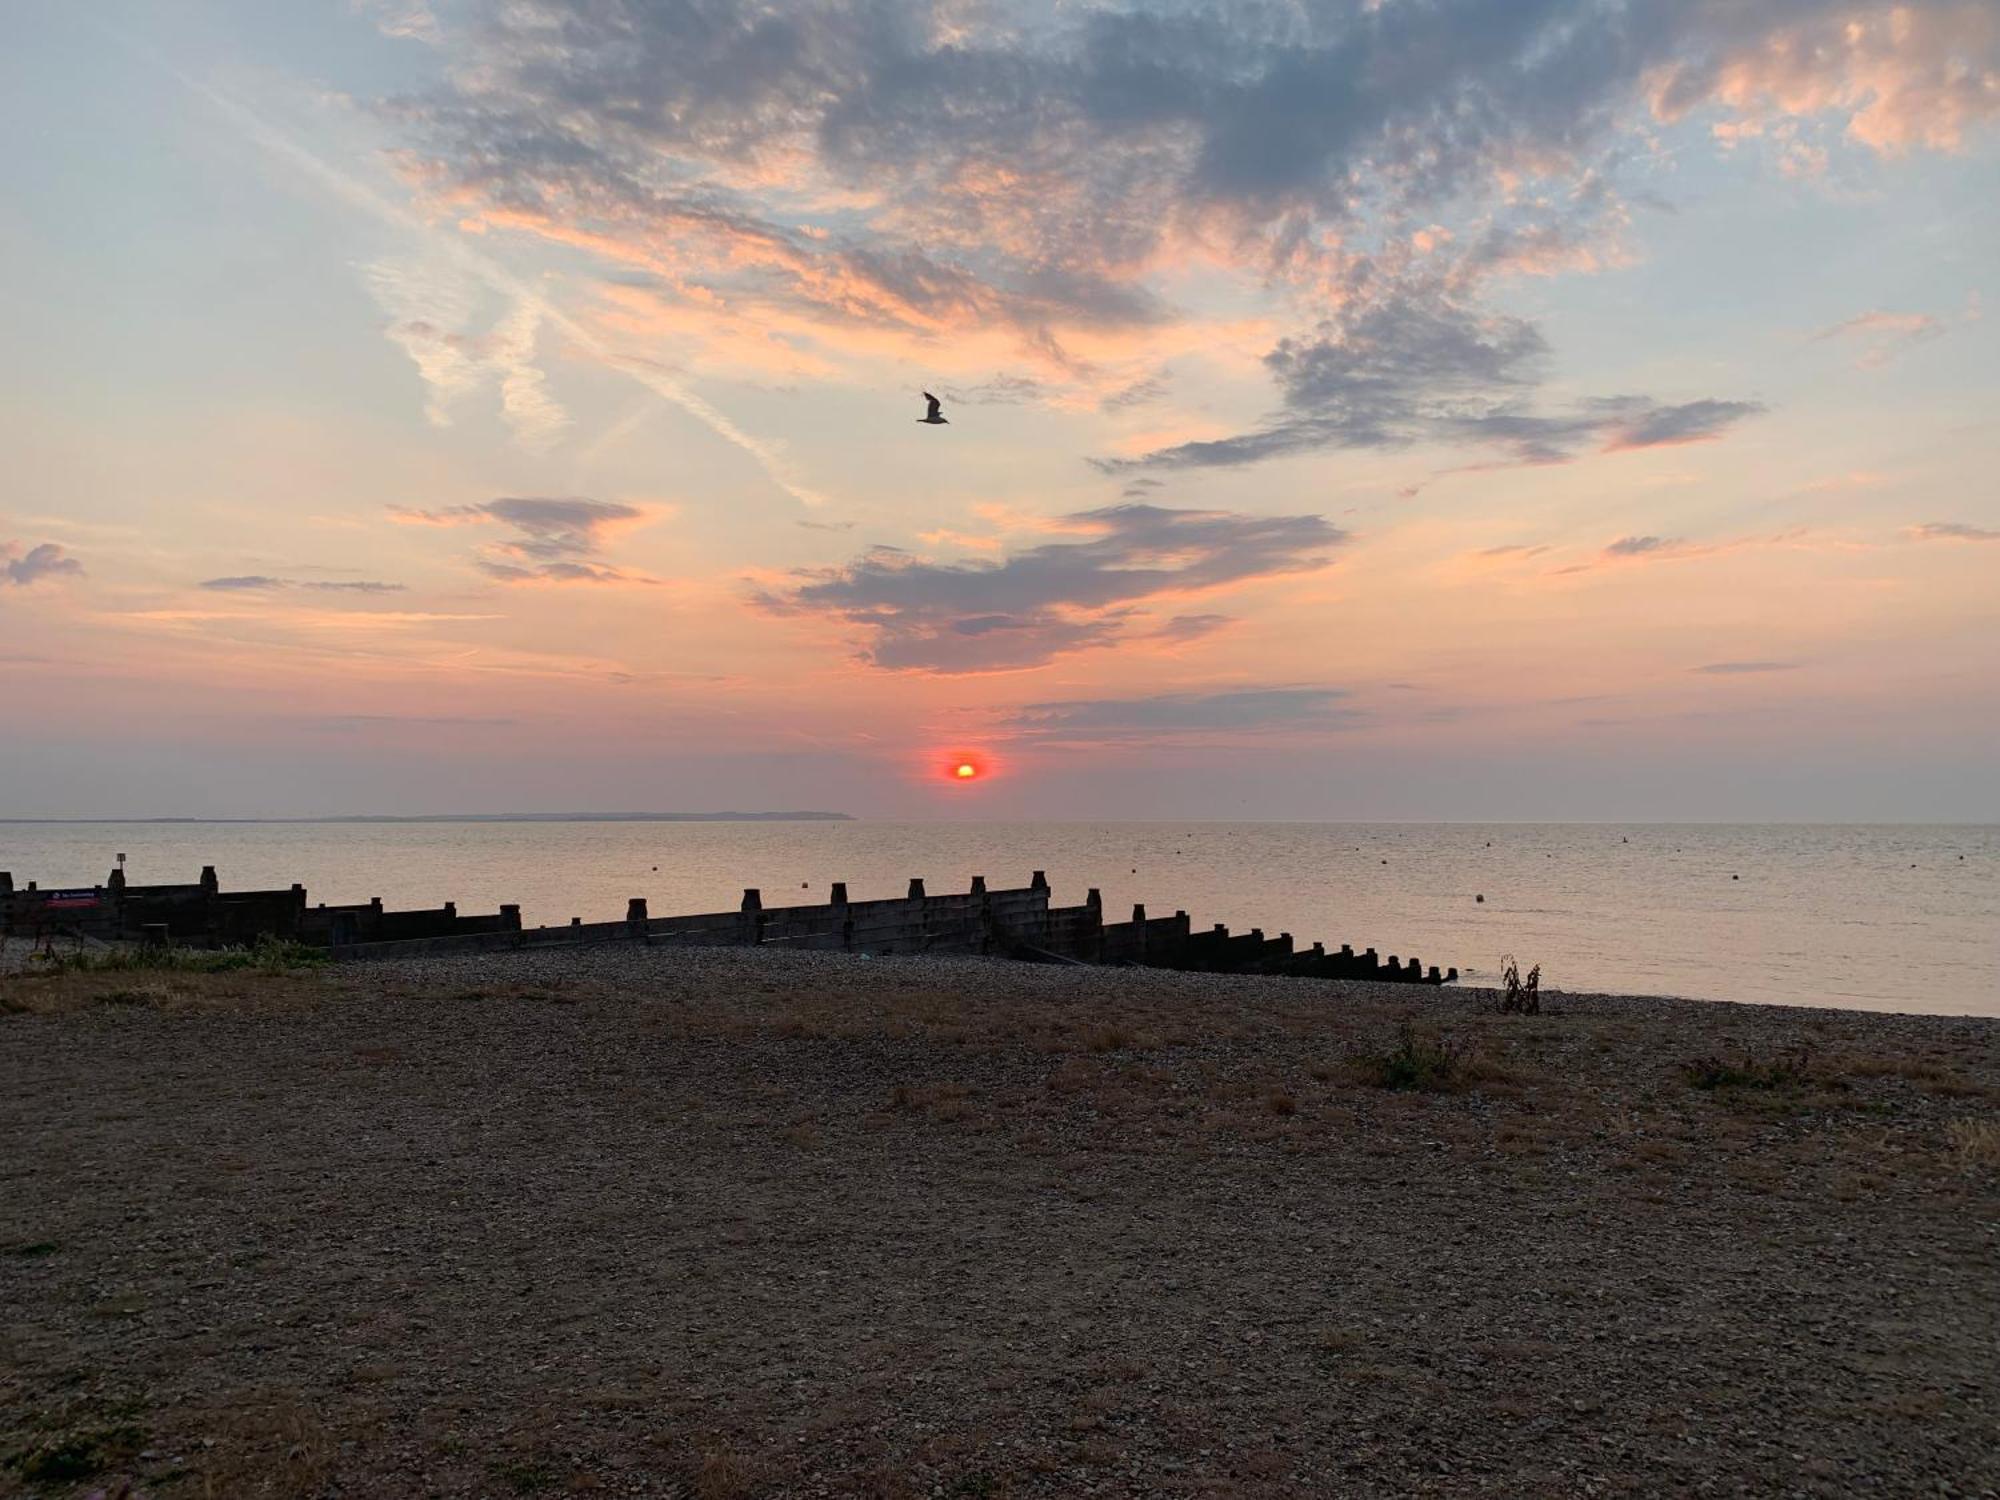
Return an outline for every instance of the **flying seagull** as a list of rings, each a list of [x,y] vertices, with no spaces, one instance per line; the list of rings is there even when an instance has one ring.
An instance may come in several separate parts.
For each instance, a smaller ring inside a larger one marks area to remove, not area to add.
[[[925,416],[916,420],[922,423],[933,425],[948,425],[948,420],[941,415],[941,401],[927,391],[923,393],[927,405],[927,411]]]

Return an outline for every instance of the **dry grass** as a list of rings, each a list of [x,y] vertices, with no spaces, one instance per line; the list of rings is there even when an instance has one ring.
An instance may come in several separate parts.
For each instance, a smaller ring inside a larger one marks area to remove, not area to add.
[[[1946,1130],[1949,1158],[1961,1168],[2000,1169],[2000,1121],[1988,1119],[1956,1119],[1947,1123]]]
[[[727,1448],[717,1447],[704,1452],[694,1470],[689,1484],[694,1500],[743,1500],[756,1492],[756,1470],[753,1463]]]
[[[1718,1052],[1704,1055],[1682,1063],[1679,1071],[1692,1088],[1711,1091],[1745,1089],[1767,1090],[1794,1089],[1831,1080],[1829,1073],[1815,1068],[1810,1048],[1803,1045],[1767,1056],[1744,1049],[1732,1054]]]
[[[198,1455],[190,1462],[199,1494],[209,1500],[305,1500],[322,1492],[335,1462],[336,1441],[321,1415],[293,1393],[256,1393],[213,1415]]]
[[[330,992],[327,978],[319,971],[297,971],[279,974],[233,971],[219,973],[122,971],[67,971],[0,975],[0,1016],[53,1016],[141,1009],[172,1015],[234,1014],[271,1014],[305,1009],[324,1001]]]

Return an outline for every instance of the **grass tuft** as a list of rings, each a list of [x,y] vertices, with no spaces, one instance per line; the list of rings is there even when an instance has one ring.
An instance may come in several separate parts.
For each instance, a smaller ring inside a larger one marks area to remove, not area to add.
[[[1441,1092],[1457,1089],[1470,1080],[1465,1049],[1447,1038],[1428,1036],[1407,1022],[1399,1029],[1397,1045],[1385,1053],[1355,1056],[1350,1060],[1364,1081],[1384,1089]]]
[[[325,950],[312,945],[266,936],[250,946],[204,949],[170,946],[117,946],[99,950],[49,951],[34,954],[30,972],[48,974],[75,973],[218,973],[251,970],[273,974],[326,964],[330,958]]]
[[[130,1424],[110,1427],[76,1430],[51,1436],[37,1444],[8,1458],[5,1463],[30,1484],[61,1484],[87,1479],[140,1450],[147,1436],[144,1430]]]
[[[1954,1119],[1946,1125],[1946,1136],[1952,1160],[1962,1168],[1979,1168],[2000,1169],[2000,1121],[1989,1119]]]
[[[1810,1049],[1802,1046],[1768,1058],[1760,1058],[1746,1050],[1733,1058],[1720,1054],[1702,1056],[1680,1064],[1680,1072],[1689,1086],[1704,1090],[1737,1089],[1773,1090],[1800,1087],[1815,1081],[1811,1066]]]

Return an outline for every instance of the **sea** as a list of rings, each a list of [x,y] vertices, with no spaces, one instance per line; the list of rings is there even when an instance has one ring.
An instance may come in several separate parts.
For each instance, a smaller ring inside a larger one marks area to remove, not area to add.
[[[837,879],[855,900],[901,895],[916,876],[934,893],[962,891],[975,874],[999,890],[1045,870],[1057,905],[1078,904],[1096,887],[1111,921],[1143,902],[1151,916],[1186,910],[1197,927],[1254,928],[1458,969],[1464,982],[1493,982],[1505,956],[1541,969],[1546,989],[2000,1017],[2000,826],[1128,822],[1124,823],[463,821],[459,822],[0,823],[0,869],[47,886],[101,883],[122,853],[133,884],[191,882],[211,863],[226,890],[305,884],[311,901],[355,902],[378,896],[392,908],[456,904],[466,913],[518,902],[528,925],[617,919],[631,897],[645,897],[654,916],[735,909],[750,886],[767,906],[823,902]]]

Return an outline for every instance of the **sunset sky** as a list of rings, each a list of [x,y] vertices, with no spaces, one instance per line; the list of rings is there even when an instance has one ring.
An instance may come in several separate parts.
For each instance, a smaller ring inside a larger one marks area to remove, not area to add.
[[[16,0],[0,18],[0,381],[0,817],[791,807],[921,817],[2000,819],[2000,7],[1989,1],[1359,0],[1240,3],[918,0]],[[950,426],[918,426],[924,389],[942,396]]]

